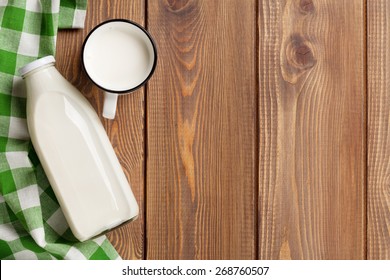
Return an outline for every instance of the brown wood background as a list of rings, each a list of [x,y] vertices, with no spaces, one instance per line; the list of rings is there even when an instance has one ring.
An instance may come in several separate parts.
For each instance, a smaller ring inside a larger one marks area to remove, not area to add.
[[[80,55],[82,42],[89,30],[102,21],[113,18],[126,18],[145,25],[157,42],[158,62],[155,74],[144,88],[120,98],[117,116],[114,121],[102,120],[139,203],[141,214],[138,220],[107,235],[123,259],[390,259],[390,97],[388,91],[390,80],[390,58],[388,47],[390,43],[390,3],[386,0],[137,0],[101,1],[89,1],[85,30],[59,32],[57,50],[57,68],[87,96],[100,115],[102,107],[102,95],[81,70]]]

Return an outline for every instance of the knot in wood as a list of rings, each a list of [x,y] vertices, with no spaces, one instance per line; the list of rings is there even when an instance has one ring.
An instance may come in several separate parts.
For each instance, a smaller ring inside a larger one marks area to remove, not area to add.
[[[166,7],[173,12],[175,12],[183,10],[187,5],[190,1],[191,0],[165,0],[167,4]]]
[[[303,44],[296,47],[295,52],[295,59],[297,64],[302,66],[304,67],[311,64],[314,59],[313,60],[313,55],[311,50],[308,46]]]
[[[310,68],[314,66],[316,62],[313,52],[309,44],[302,36],[298,34],[291,35],[291,40],[287,48],[286,52],[287,60],[291,66],[293,66],[298,69],[304,70]]]
[[[282,70],[282,74],[285,80],[293,84],[297,82],[301,76],[315,66],[317,61],[314,55],[313,49],[311,43],[305,39],[302,35],[298,33],[293,33],[289,38],[289,40],[286,40],[285,45],[284,56],[283,54],[281,64]]]
[[[299,0],[299,4],[300,10],[304,13],[309,13],[314,12],[315,9],[314,4],[312,0]]]

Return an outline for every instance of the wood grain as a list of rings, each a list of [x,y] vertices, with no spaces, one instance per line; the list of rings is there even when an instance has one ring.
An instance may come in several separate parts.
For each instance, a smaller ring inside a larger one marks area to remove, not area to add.
[[[144,116],[144,91],[141,89],[133,93],[119,98],[117,114],[115,120],[111,121],[101,118],[121,164],[130,183],[140,207],[140,215],[137,220],[109,233],[108,237],[123,259],[144,259],[144,217],[143,213],[144,205]],[[81,67],[80,59],[82,42],[90,30],[100,22],[113,18],[125,18],[144,24],[145,5],[144,0],[136,0],[128,1],[124,0],[106,1],[88,1],[88,5],[85,29],[77,31],[73,30],[58,32],[56,61],[58,70],[82,92],[83,92],[101,116],[103,101],[101,91],[89,81]]]
[[[161,0],[148,2],[148,29],[155,37],[159,51],[159,60],[155,75],[148,85],[147,113],[148,149],[147,174],[147,259],[253,259],[256,255],[256,160],[256,113],[257,109],[255,49],[256,27],[255,1],[246,1],[244,6],[240,1],[176,0]]]
[[[390,73],[390,57],[388,47],[390,43],[390,22],[388,18],[390,14],[390,3],[386,0],[381,0],[377,1],[368,1],[367,13],[368,33],[368,106],[368,162],[367,209],[368,213],[367,248],[367,259],[390,259],[390,95],[389,91]]]
[[[387,50],[390,40],[390,5],[387,0],[256,0],[164,0],[102,1],[89,1],[85,30],[59,31],[57,45],[57,66],[62,74],[84,93],[100,115],[103,102],[101,93],[87,78],[80,66],[81,45],[88,31],[102,21],[112,18],[126,18],[147,26],[157,43],[158,53],[157,70],[147,86],[147,100],[143,89],[119,99],[118,115],[114,121],[102,120],[139,203],[141,215],[138,220],[110,233],[108,237],[124,259],[338,259],[390,259],[390,98],[388,92],[390,77],[390,57]],[[365,46],[365,1],[367,6],[367,50]]]
[[[363,259],[365,254],[365,62],[364,1],[308,0],[264,0],[259,2],[259,117],[260,127],[259,148],[259,259]]]

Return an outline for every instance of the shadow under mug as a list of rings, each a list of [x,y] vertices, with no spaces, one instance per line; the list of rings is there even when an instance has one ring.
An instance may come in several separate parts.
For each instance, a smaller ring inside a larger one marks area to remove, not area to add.
[[[82,65],[87,75],[93,83],[104,91],[103,117],[110,119],[114,119],[115,115],[118,95],[129,93],[139,88],[145,84],[154,72],[157,61],[157,52],[155,44],[151,36],[143,27],[136,23],[125,19],[113,19],[101,23],[91,30],[84,41],[81,56]]]

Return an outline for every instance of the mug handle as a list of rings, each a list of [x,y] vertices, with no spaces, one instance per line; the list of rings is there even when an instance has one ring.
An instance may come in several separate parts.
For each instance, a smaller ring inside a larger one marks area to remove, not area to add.
[[[104,92],[104,97],[103,112],[102,116],[108,119],[114,119],[115,117],[116,109],[117,105],[117,101],[118,95],[116,94],[111,93],[107,92]]]

